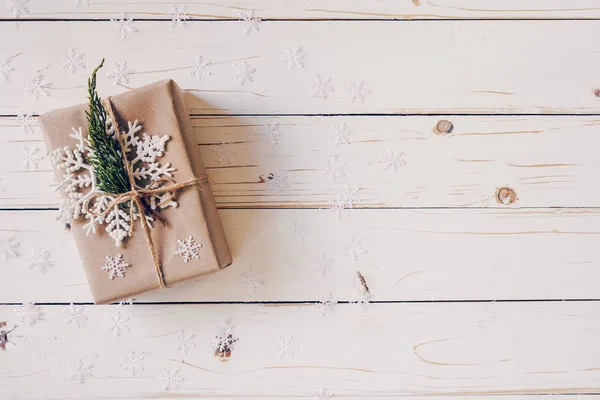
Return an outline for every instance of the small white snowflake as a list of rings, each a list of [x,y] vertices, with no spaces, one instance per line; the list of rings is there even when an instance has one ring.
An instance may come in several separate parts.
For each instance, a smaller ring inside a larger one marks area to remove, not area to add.
[[[29,302],[23,302],[21,306],[18,307],[16,311],[20,318],[20,321],[31,326],[44,319],[44,315],[40,307],[33,302],[27,301]]]
[[[178,369],[169,369],[165,368],[162,374],[159,379],[164,390],[174,390],[178,389],[181,383],[184,379],[180,374]]]
[[[66,317],[66,324],[74,326],[80,328],[85,326],[87,322],[87,317],[84,306],[71,303],[68,308],[65,308],[64,310]]]
[[[358,300],[348,302],[351,304],[357,304],[365,308],[369,305],[372,298],[372,294],[363,289],[361,292],[360,297]]]
[[[0,239],[0,256],[6,261],[19,256],[19,250],[20,242],[13,236],[10,236]]]
[[[358,195],[359,189],[348,186],[346,186],[343,190],[334,197],[330,202],[330,206],[329,211],[334,213],[340,220],[347,210],[345,209],[352,209],[356,203],[360,202],[360,199]]]
[[[279,337],[278,348],[278,353],[280,358],[294,358],[295,353],[299,347],[292,336]]]
[[[220,144],[214,147],[213,151],[217,156],[217,162],[221,164],[225,163],[226,164],[233,164],[234,158],[237,153],[237,151],[233,143],[230,142],[226,143],[221,140]]]
[[[318,388],[320,389],[316,389],[313,393],[313,400],[327,400],[333,397],[333,393],[332,395],[326,388]]]
[[[43,155],[39,154],[39,149],[31,147],[23,147],[21,155],[22,162],[24,170],[31,170],[39,168],[39,162],[43,159]]]
[[[122,301],[119,301],[118,306],[122,307],[129,306],[133,305],[134,299],[132,298],[127,299]]]
[[[10,65],[10,59],[5,59],[0,65],[0,80],[7,82],[9,79],[10,73],[15,70]]]
[[[348,93],[349,98],[352,103],[357,102],[364,103],[366,97],[371,94],[370,90],[363,81],[350,81]]]
[[[130,372],[132,377],[135,377],[137,373],[144,370],[144,361],[145,357],[134,351],[132,351],[130,356],[124,358],[122,363],[120,366],[121,371],[126,372]]]
[[[85,69],[86,66],[83,60],[84,56],[83,54],[79,53],[79,51],[73,48],[69,48],[68,52],[60,57],[63,59],[62,68],[74,75],[75,75],[79,69]]]
[[[241,86],[243,86],[248,83],[252,83],[254,80],[254,76],[256,69],[250,67],[250,65],[245,61],[241,62],[232,64],[233,72],[232,79],[236,80]]]
[[[30,13],[28,8],[29,4],[29,0],[6,0],[6,11],[11,14],[13,18],[19,18],[25,14]]]
[[[37,71],[33,77],[26,80],[26,86],[25,91],[33,96],[37,100],[43,96],[48,96],[48,91],[50,88],[51,84],[45,81],[40,71]]]
[[[358,261],[360,255],[364,253],[366,253],[365,252],[362,246],[362,240],[359,238],[353,238],[350,242],[345,248],[345,254],[349,257],[355,261]]]
[[[288,66],[291,71],[297,68],[305,68],[305,60],[307,56],[302,47],[301,46],[293,48],[286,48],[284,51],[284,61]]]
[[[119,18],[115,19],[111,19],[117,33],[124,39],[131,33],[137,32],[137,30],[133,23],[133,19],[125,14],[122,14]]]
[[[211,63],[207,61],[201,56],[196,56],[190,63],[190,67],[192,70],[190,74],[199,82],[205,77],[212,74],[208,69]]]
[[[250,268],[249,267],[246,271],[240,274],[240,280],[243,285],[251,291],[255,293],[261,288],[263,287],[262,278],[262,272],[258,271],[255,271]]]
[[[178,344],[179,344],[178,348],[181,354],[187,354],[191,350],[191,348],[195,347],[195,335],[186,333],[183,329],[179,331],[178,340]]]
[[[332,293],[326,293],[320,297],[319,303],[317,303],[317,307],[321,312],[323,316],[334,314],[336,307],[338,303]]]
[[[34,126],[36,125],[36,121],[35,117],[32,116],[32,114],[26,113],[20,110],[17,115],[18,120],[23,133],[29,134],[34,132]]]
[[[343,144],[350,144],[350,136],[352,133],[347,124],[344,123],[340,125],[335,124],[331,127],[333,128],[330,136],[336,146]]]
[[[130,318],[122,313],[118,306],[115,311],[115,315],[110,318],[110,324],[109,330],[113,332],[118,338],[125,332],[129,331],[129,327],[128,323]]]
[[[185,22],[188,18],[186,6],[182,5],[172,5],[170,12],[166,15],[168,15],[172,22],[172,28],[181,27],[185,28]]]
[[[28,266],[30,270],[36,268],[39,272],[44,273],[48,270],[46,269],[54,266],[50,259],[51,253],[47,250],[42,248],[34,247],[31,251],[29,255],[29,261]]]
[[[268,175],[267,182],[267,192],[270,194],[281,194],[286,191],[289,187],[288,175],[286,171],[280,168],[275,172]]]
[[[78,8],[82,6],[90,6],[90,0],[75,0],[75,6]]]
[[[285,231],[287,235],[295,241],[302,243],[304,243],[305,237],[309,234],[309,230],[306,226],[303,221],[297,222],[299,221],[290,221]]]
[[[231,322],[229,318],[224,318],[223,322],[213,328],[212,331],[213,336],[212,343],[217,346],[217,352],[220,353],[230,352],[233,348],[234,344],[240,339],[233,334],[233,327]]]
[[[69,364],[70,371],[68,376],[70,380],[75,380],[82,384],[84,383],[86,379],[90,378],[92,375],[92,371],[91,373],[92,366],[87,364],[82,358],[78,358],[78,360],[73,364]]]
[[[314,270],[318,273],[323,277],[326,277],[332,270],[331,266],[333,262],[333,259],[328,257],[325,252],[321,252],[315,259],[315,263]]]
[[[130,266],[124,259],[122,254],[118,254],[113,257],[109,256],[105,256],[105,264],[101,266],[101,270],[108,272],[108,277],[111,281],[116,277],[125,278],[126,269]]]
[[[268,122],[263,125],[264,130],[258,132],[262,137],[262,142],[265,144],[270,144],[277,145],[279,141],[280,137],[282,133],[280,127],[278,123]]]
[[[178,248],[175,254],[179,256],[180,254],[186,264],[192,259],[199,259],[199,251],[202,246],[202,244],[196,242],[191,235],[186,239],[182,240],[178,240]]]
[[[329,97],[335,91],[331,83],[332,80],[331,77],[327,77],[317,76],[312,84],[312,97],[317,98],[321,98],[325,99]]]
[[[130,70],[126,62],[121,62],[119,63],[113,63],[111,70],[107,74],[107,79],[112,82],[118,85],[123,84],[128,84],[131,76],[134,72]]]
[[[393,149],[388,149],[388,150],[385,156],[381,158],[380,162],[383,166],[384,170],[392,170],[397,173],[402,166],[407,165],[403,157],[403,153],[396,153]]]
[[[345,176],[345,162],[340,159],[338,155],[331,155],[326,161],[325,169],[325,173],[333,179],[333,181],[337,181],[341,178]]]
[[[242,12],[241,14],[242,22],[244,26],[244,34],[248,35],[253,32],[258,32],[260,29],[260,25],[261,19],[255,15],[254,9],[250,12]]]

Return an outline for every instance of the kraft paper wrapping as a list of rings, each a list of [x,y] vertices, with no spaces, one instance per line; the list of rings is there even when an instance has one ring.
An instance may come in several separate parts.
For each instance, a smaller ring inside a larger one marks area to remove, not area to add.
[[[190,187],[177,191],[175,198],[179,207],[162,209],[158,212],[165,221],[164,226],[159,220],[152,223],[151,236],[162,265],[165,282],[169,285],[221,269],[231,264],[232,259],[209,184],[205,182],[196,187]],[[82,217],[71,222],[71,230],[76,242],[95,303],[102,304],[128,298],[159,287],[159,282],[150,250],[139,221],[133,221],[133,234],[124,240],[122,247],[117,247],[114,241],[105,231],[105,225],[99,225],[96,234],[87,235],[83,227],[86,220]],[[127,128],[127,122],[138,120],[143,128],[138,134],[146,132],[150,135],[170,135],[164,155],[160,160],[163,165],[169,162],[176,170],[172,172],[175,182],[182,183],[206,174],[197,146],[181,89],[171,80],[164,80],[110,98],[122,131]],[[86,104],[48,112],[38,118],[49,151],[67,146],[72,149],[77,142],[70,136],[72,128],[81,129],[87,137]],[[124,276],[110,280],[106,271],[100,269],[107,256],[115,256],[120,253],[129,265]],[[202,245],[199,251],[200,258],[185,263],[180,255],[176,255],[179,241],[191,236]],[[57,179],[61,180],[64,171],[55,171]]]

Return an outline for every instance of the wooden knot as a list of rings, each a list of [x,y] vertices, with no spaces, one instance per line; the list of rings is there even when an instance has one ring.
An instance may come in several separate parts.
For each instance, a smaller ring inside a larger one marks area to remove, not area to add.
[[[446,120],[440,120],[436,125],[434,128],[434,133],[437,135],[446,135],[452,132],[453,128],[453,124],[450,121]]]
[[[508,187],[502,187],[497,190],[496,195],[496,199],[499,204],[507,205],[511,205],[512,204],[518,199],[516,194],[514,190]]]

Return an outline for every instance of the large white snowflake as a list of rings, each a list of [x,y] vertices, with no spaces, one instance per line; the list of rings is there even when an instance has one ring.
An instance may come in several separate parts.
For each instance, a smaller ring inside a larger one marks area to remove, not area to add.
[[[43,159],[43,155],[39,154],[39,149],[34,147],[23,147],[22,149],[21,158],[24,170],[31,170],[39,168],[39,162]]]
[[[345,176],[345,162],[336,155],[333,155],[326,159],[325,169],[325,173],[333,179],[333,181],[337,181],[341,178]]]
[[[252,83],[254,80],[254,75],[257,70],[253,68],[245,61],[241,62],[232,64],[233,72],[232,78],[238,82],[242,86],[248,83]]]
[[[134,72],[130,70],[126,61],[118,63],[113,63],[112,67],[107,74],[107,79],[112,82],[118,85],[123,84],[128,84],[131,76]]]
[[[13,236],[8,236],[0,239],[0,256],[6,261],[19,256],[19,250],[20,242]]]
[[[265,144],[270,144],[277,145],[279,141],[280,137],[282,133],[278,123],[268,122],[263,125],[263,130],[259,131],[259,133],[262,137],[262,142]]]
[[[133,22],[133,19],[125,14],[122,14],[119,18],[111,19],[111,21],[114,25],[116,32],[124,39],[131,33],[138,32]]]
[[[125,261],[122,254],[118,254],[113,257],[109,256],[105,256],[105,264],[101,266],[101,270],[106,271],[110,280],[112,280],[116,277],[120,277],[122,278],[125,276],[126,270],[130,265]]]
[[[320,297],[320,301],[317,303],[317,307],[321,312],[323,316],[334,314],[337,306],[338,302],[332,293],[326,293]]]
[[[40,321],[44,319],[44,315],[40,307],[34,304],[36,303],[30,301],[22,302],[22,305],[17,308],[16,312],[20,318],[21,322],[29,325],[33,325]]]
[[[84,56],[77,50],[73,48],[69,48],[68,52],[60,57],[63,59],[62,68],[71,73],[72,75],[76,74],[79,69],[85,69],[86,66],[83,60]]]
[[[241,283],[251,291],[255,293],[261,288],[263,287],[262,278],[262,272],[258,271],[254,271],[252,268],[248,268],[247,270],[240,274],[240,279]]]
[[[371,94],[370,90],[363,81],[350,81],[348,93],[349,98],[352,103],[357,102],[364,103],[366,97]]]
[[[291,71],[297,68],[305,68],[305,60],[307,56],[302,47],[298,47],[290,48],[286,48],[284,51],[284,61],[288,66]]]
[[[5,59],[0,65],[0,80],[6,82],[9,80],[9,76],[12,71],[15,69],[10,66],[10,59]]]
[[[60,219],[65,222],[84,217],[88,221],[83,227],[87,234],[96,233],[98,226],[105,225],[105,229],[118,247],[129,234],[131,221],[128,213],[120,206],[116,206],[107,211],[108,206],[114,197],[103,192],[98,188],[94,170],[88,159],[93,152],[88,138],[83,136],[81,126],[77,130],[72,128],[71,136],[76,142],[74,148],[65,147],[54,150],[50,154],[51,160],[56,169],[64,171],[62,179],[58,184],[58,188],[63,190],[63,202],[60,208]],[[143,128],[136,119],[134,122],[128,122],[128,131],[119,134],[124,144],[137,188],[147,188],[154,182],[165,177],[172,177],[171,172],[175,170],[170,163],[160,164],[158,159],[162,157],[166,149],[166,143],[169,139],[168,135],[161,136],[144,133],[140,137],[139,133]],[[174,207],[178,204],[174,201],[166,202],[162,200],[171,193],[167,193],[162,196],[151,196],[150,205],[153,210],[157,208]],[[117,140],[117,134],[109,123],[108,132],[114,140]],[[134,213],[134,220],[140,219],[140,212],[136,209]],[[90,201],[93,196],[94,200],[89,209],[83,206]],[[144,216],[151,223],[152,217]]]
[[[29,260],[28,267],[31,269],[37,269],[40,273],[45,273],[48,268],[53,267],[53,263],[50,259],[51,253],[47,250],[42,248],[34,247],[31,251],[29,255]]]
[[[332,131],[330,135],[331,139],[333,140],[335,145],[338,146],[342,144],[350,144],[350,136],[352,133],[347,124],[345,123],[340,125],[335,123],[332,127]]]
[[[253,9],[251,12],[241,12],[241,16],[244,27],[244,34],[248,35],[253,32],[259,32],[260,28],[261,19],[257,16],[256,17]]]
[[[33,115],[20,110],[17,114],[17,118],[19,121],[19,123],[23,133],[29,134],[34,132],[34,127],[36,124],[36,120],[34,116],[33,118]]]
[[[330,206],[329,210],[333,213],[340,219],[345,215],[347,209],[351,209],[355,207],[353,206],[360,201],[358,188],[351,187],[347,185],[347,186],[330,201]]]
[[[83,384],[86,380],[92,376],[92,371],[91,373],[92,366],[86,363],[82,358],[78,358],[76,362],[72,364],[69,364],[70,371],[69,372],[69,379],[78,381],[79,383]]]
[[[380,159],[380,163],[383,164],[383,168],[386,170],[392,170],[397,173],[399,169],[406,164],[406,163],[403,157],[403,153],[396,153],[393,149],[388,149],[387,153]]]
[[[6,11],[11,14],[13,18],[19,18],[23,15],[29,13],[29,9],[28,8],[29,4],[29,0],[6,0]]]
[[[172,22],[172,28],[181,27],[185,27],[185,22],[188,18],[186,6],[182,5],[172,5],[170,11],[168,15]]]
[[[333,259],[327,256],[327,253],[321,252],[315,259],[314,270],[318,273],[323,277],[325,277],[332,271],[332,267]]]
[[[188,354],[188,353],[191,349],[191,348],[195,347],[195,335],[193,334],[186,333],[183,329],[179,331],[178,340],[178,342],[179,346],[178,346],[180,353],[184,354]]]
[[[207,61],[201,56],[197,56],[190,62],[191,74],[199,83],[205,76],[212,75],[208,69],[211,63]]]
[[[331,77],[327,77],[317,76],[312,84],[312,96],[315,98],[321,98],[325,99],[329,97],[335,91],[331,83],[332,80]]]
[[[164,390],[173,390],[178,389],[183,379],[179,372],[179,369],[167,369],[165,368],[162,374],[159,379]]]
[[[237,151],[233,143],[226,143],[222,141],[212,150],[217,156],[217,162],[224,164],[232,164]]]
[[[181,255],[181,256],[186,264],[192,259],[199,259],[199,251],[202,245],[194,240],[190,234],[186,239],[182,240],[178,240],[178,248],[175,253],[177,255]]]
[[[66,317],[66,324],[74,326],[78,328],[84,327],[87,322],[87,317],[84,306],[71,303],[68,307],[64,309]]]
[[[298,348],[298,346],[293,337],[294,336],[280,336],[278,343],[278,353],[280,358],[293,358]]]
[[[34,76],[26,80],[26,86],[25,91],[33,96],[37,101],[40,97],[49,95],[48,91],[50,88],[51,84],[44,80],[43,75],[38,70]]]
[[[304,243],[305,237],[309,234],[309,230],[303,221],[298,221],[292,220],[294,221],[290,221],[285,231],[288,236],[294,241],[301,242],[299,243]]]
[[[123,314],[123,312],[117,307],[114,315],[110,319],[110,325],[109,329],[118,337],[125,332],[129,331],[129,317]]]
[[[345,248],[345,254],[349,257],[355,261],[358,261],[360,255],[361,255],[365,252],[362,245],[362,240],[359,238],[353,238],[348,244]]]
[[[124,359],[120,366],[121,371],[126,372],[130,372],[131,376],[135,377],[137,373],[144,370],[144,361],[145,357],[143,355],[139,354],[134,351],[132,351],[130,356],[124,358]]]

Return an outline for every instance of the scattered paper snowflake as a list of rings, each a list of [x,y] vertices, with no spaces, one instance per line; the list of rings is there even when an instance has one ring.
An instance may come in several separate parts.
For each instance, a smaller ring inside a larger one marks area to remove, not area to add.
[[[345,248],[345,254],[349,257],[355,261],[358,261],[360,255],[364,253],[366,253],[365,252],[362,246],[362,240],[359,238],[353,238],[350,242]]]
[[[128,84],[130,80],[130,76],[135,72],[129,69],[126,61],[118,63],[113,63],[112,67],[107,74],[107,79],[112,82],[118,85],[123,84]]]
[[[178,369],[169,369],[165,368],[162,374],[159,379],[164,390],[174,390],[178,389],[181,383],[184,379],[180,374]]]
[[[334,124],[332,127],[333,129],[330,135],[331,139],[333,140],[335,145],[338,146],[342,144],[350,144],[350,136],[352,133],[346,123],[340,124],[342,125]]]
[[[122,254],[118,254],[113,257],[106,255],[105,258],[105,264],[101,266],[101,270],[108,272],[108,277],[111,281],[116,277],[125,278],[126,269],[130,266],[124,259]]]
[[[83,60],[84,56],[83,54],[79,53],[79,51],[73,48],[69,48],[68,52],[60,57],[63,59],[62,68],[68,71],[73,75],[76,74],[79,69],[85,69],[86,66]]]
[[[262,272],[258,271],[255,271],[250,268],[249,267],[246,271],[240,274],[240,282],[250,290],[255,293],[261,288],[263,287],[262,278]]]
[[[279,124],[271,122],[268,122],[263,125],[264,129],[258,132],[262,137],[262,142],[265,144],[270,144],[277,145],[279,141],[280,137],[282,133]]]
[[[31,326],[44,319],[44,315],[40,307],[33,302],[27,301],[29,302],[23,302],[21,306],[18,307],[16,311],[20,318],[21,322],[27,324]]]
[[[385,170],[392,170],[397,173],[402,166],[407,165],[403,157],[403,153],[396,153],[393,149],[388,149],[388,150],[385,156],[381,158],[380,162]]]
[[[305,68],[305,60],[307,56],[302,47],[301,46],[293,48],[286,48],[284,51],[284,61],[288,66],[291,71],[297,68]]]
[[[175,254],[179,256],[180,254],[186,264],[192,259],[199,259],[199,251],[202,246],[202,244],[196,242],[191,235],[186,239],[182,240],[178,240],[178,248]]]
[[[241,15],[242,21],[244,25],[244,31],[246,35],[248,35],[253,32],[259,32],[260,28],[261,19],[255,15],[254,9],[250,12],[242,12]]]
[[[199,82],[205,77],[212,74],[208,69],[211,63],[207,61],[201,56],[196,56],[190,63],[190,67],[192,70],[190,74]]]
[[[21,155],[22,162],[24,170],[31,170],[39,168],[39,162],[43,159],[43,155],[39,154],[39,149],[31,147],[23,147]]]
[[[25,14],[30,13],[28,8],[29,4],[29,0],[6,0],[6,11],[11,14],[13,18],[19,18]]]
[[[115,19],[110,19],[115,28],[115,30],[124,40],[129,34],[137,32],[137,30],[133,23],[133,19],[125,14],[122,14],[119,18]]]
[[[37,100],[43,96],[48,96],[48,91],[50,88],[51,84],[45,81],[40,71],[37,71],[33,77],[26,80],[26,86],[25,91],[33,96]]]
[[[333,213],[340,219],[345,215],[347,209],[352,209],[356,203],[360,202],[360,199],[358,195],[359,189],[348,186],[346,186],[343,190],[334,197],[330,202],[330,206],[329,210]]]
[[[188,18],[186,6],[182,5],[172,5],[171,10],[168,15],[172,22],[172,28],[181,27],[185,27],[185,22]]]
[[[22,111],[18,111],[17,118],[19,121],[19,123],[23,133],[25,133],[29,134],[34,132],[34,126],[36,125],[36,121],[35,117],[32,116],[32,114],[26,113]]]
[[[316,389],[313,393],[313,400],[327,400],[332,398],[334,396],[325,388],[318,388],[320,389]]]
[[[231,142],[226,143],[222,141],[218,145],[213,148],[213,152],[217,155],[217,162],[221,164],[225,163],[226,164],[232,164],[234,160],[234,156],[238,153],[235,147]]]
[[[78,360],[73,364],[69,364],[70,371],[68,376],[70,380],[75,380],[82,384],[84,383],[86,379],[90,378],[92,375],[92,371],[91,373],[92,366],[87,364],[82,358],[78,358]]]
[[[0,79],[6,83],[9,79],[10,73],[15,70],[10,65],[10,59],[5,59],[0,65]]]
[[[87,322],[87,317],[84,306],[71,303],[68,308],[64,309],[66,317],[66,325],[72,325],[78,328],[84,327]]]
[[[0,239],[0,256],[6,261],[19,256],[19,251],[20,242],[13,236],[8,236]]]
[[[297,344],[294,340],[293,336],[279,337],[278,348],[278,353],[280,358],[294,358],[295,353],[298,348]]]
[[[348,93],[349,98],[352,103],[357,102],[364,103],[366,97],[371,94],[370,90],[363,81],[350,81]]]
[[[178,339],[179,349],[180,353],[184,354],[188,354],[188,353],[191,349],[191,348],[195,347],[195,335],[186,333],[183,329],[179,331]]]
[[[267,181],[267,192],[271,194],[281,194],[286,191],[289,187],[288,175],[286,171],[279,167],[276,172],[269,174]]]
[[[321,252],[315,259],[315,263],[314,270],[318,273],[323,277],[326,277],[332,271],[332,267],[333,259],[328,257],[325,252]]]
[[[312,97],[317,98],[321,98],[325,99],[329,97],[335,91],[331,83],[332,80],[331,77],[327,77],[317,76],[312,84]]]
[[[90,0],[75,0],[75,5],[77,8],[83,6],[90,6]]]
[[[254,76],[256,69],[250,67],[250,65],[245,61],[232,64],[233,72],[232,78],[238,82],[242,87],[246,84],[254,81]]]
[[[295,241],[302,243],[304,243],[305,237],[309,234],[309,230],[306,226],[303,221],[297,222],[299,221],[290,221],[285,231],[287,235]]]
[[[331,155],[326,161],[325,169],[325,173],[329,176],[335,181],[345,176],[345,162],[340,159],[338,155]]]
[[[30,270],[36,268],[39,272],[44,273],[48,270],[46,269],[54,266],[50,259],[51,253],[47,250],[42,248],[34,247],[31,251],[29,255],[29,261],[28,266]]]
[[[338,303],[332,293],[326,293],[320,297],[320,300],[317,304],[317,308],[321,311],[323,316],[334,314],[336,307]]]
[[[115,311],[115,315],[110,318],[110,322],[111,324],[109,330],[113,332],[118,338],[125,332],[129,331],[129,327],[128,323],[130,318],[122,313],[118,306]]]
[[[144,370],[144,361],[145,357],[142,355],[133,351],[132,351],[130,356],[124,358],[124,359],[120,366],[121,371],[126,372],[130,372],[132,377],[135,377],[137,373]]]
[[[215,354],[219,354],[222,355],[222,358],[229,358],[232,349],[234,345],[239,339],[234,335],[233,331],[233,327],[231,323],[230,319],[224,317],[223,322],[213,328],[212,331],[213,336],[212,343],[217,346]]]

